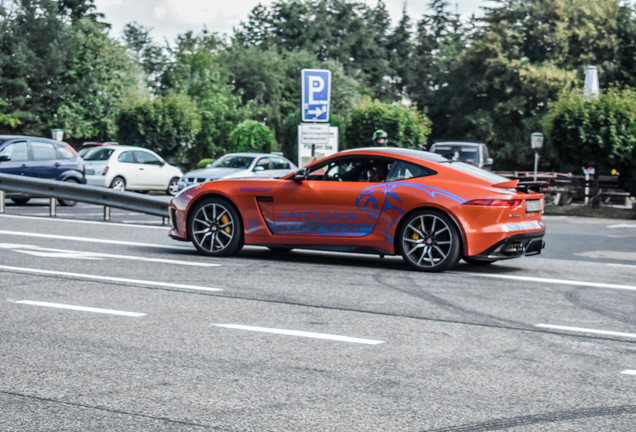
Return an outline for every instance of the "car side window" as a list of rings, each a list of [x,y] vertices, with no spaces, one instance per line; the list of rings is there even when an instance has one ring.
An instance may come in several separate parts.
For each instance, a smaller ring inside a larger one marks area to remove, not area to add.
[[[0,155],[4,156],[8,156],[10,161],[19,162],[28,161],[28,150],[26,142],[15,142],[7,145],[0,150]]]
[[[57,152],[54,144],[44,142],[32,141],[31,144],[32,152],[33,156],[33,160],[38,161],[44,161],[53,160],[57,159]]]
[[[121,153],[118,157],[118,161],[124,163],[135,163],[135,161],[134,156],[132,151],[126,151]]]
[[[401,161],[396,161],[393,165],[390,172],[388,174],[386,181],[393,181],[409,179],[413,178],[422,177],[434,174],[434,172],[426,168],[409,162]]]
[[[318,179],[328,181],[369,182],[384,182],[392,164],[389,160],[382,159],[360,158],[349,158],[347,159],[340,159],[323,166],[317,168],[309,173],[308,179]]]
[[[64,147],[58,147],[58,151],[60,159],[72,159],[77,156],[76,155],[68,146]]]
[[[135,151],[135,156],[138,163],[141,163],[147,165],[161,165],[163,164],[161,160],[159,158],[152,154],[144,151]]]
[[[270,159],[267,157],[263,157],[258,160],[255,166],[255,171],[258,167],[262,167],[263,170],[270,170]]]
[[[280,158],[271,158],[272,165],[272,169],[280,170],[281,169],[290,169],[289,163],[286,161]]]

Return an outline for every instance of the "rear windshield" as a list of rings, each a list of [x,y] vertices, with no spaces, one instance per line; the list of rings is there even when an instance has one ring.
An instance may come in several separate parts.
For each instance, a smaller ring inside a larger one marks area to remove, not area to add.
[[[105,161],[109,159],[112,154],[115,150],[108,148],[100,148],[92,151],[87,154],[84,159],[88,161]]]
[[[440,163],[447,164],[453,168],[463,172],[469,174],[487,181],[493,184],[495,184],[509,181],[510,179],[491,172],[466,163],[462,162],[448,160]]]

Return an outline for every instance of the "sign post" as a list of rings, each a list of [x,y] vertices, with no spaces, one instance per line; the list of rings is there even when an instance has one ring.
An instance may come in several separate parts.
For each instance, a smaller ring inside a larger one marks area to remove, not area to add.
[[[298,127],[298,166],[303,167],[313,161],[338,152],[338,128],[329,126],[331,75],[331,71],[322,69],[302,69],[301,74],[301,118],[302,122]]]

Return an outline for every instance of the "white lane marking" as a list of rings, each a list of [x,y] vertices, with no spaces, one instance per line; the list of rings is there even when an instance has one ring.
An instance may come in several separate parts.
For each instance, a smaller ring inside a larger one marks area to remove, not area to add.
[[[625,370],[620,373],[627,375],[632,375],[636,376],[636,370]]]
[[[179,250],[193,250],[192,247],[169,245],[147,243],[123,241],[117,240],[79,237],[56,235],[48,234],[28,233],[0,230],[0,234],[41,238],[63,240],[75,241],[100,244],[119,245],[166,249]]]
[[[22,244],[0,243],[0,249],[11,249],[17,252],[25,253],[43,257],[83,259],[99,259],[106,258],[130,260],[190,266],[209,267],[219,267],[221,264],[213,263],[204,263],[192,261],[186,261],[157,258],[151,258],[129,255],[122,255],[93,252],[48,248],[44,248],[39,246]]]
[[[133,279],[96,275],[46,270],[31,268],[14,267],[10,266],[0,265],[0,270],[12,271],[31,274],[35,274],[49,276],[59,276],[100,281],[107,281],[119,283],[153,286],[168,288],[173,288],[194,290],[210,292],[222,291],[223,289],[183,284],[178,284],[163,282]]]
[[[15,301],[15,303],[22,304],[55,308],[79,311],[114,315],[132,317],[140,317],[147,315],[144,313],[140,313],[123,311],[106,309],[73,305],[62,304],[46,302],[26,300],[19,301]]]
[[[513,280],[531,282],[555,284],[581,286],[600,288],[624,290],[636,291],[636,286],[632,285],[627,285],[604,283],[571,280],[548,278],[534,277],[528,276],[508,275],[472,272],[449,271],[447,272],[459,275],[465,275],[489,278]]]
[[[630,333],[611,331],[594,329],[574,327],[565,326],[548,324],[537,324],[534,326],[541,328],[569,331],[576,332],[596,334],[612,336],[616,336],[632,338],[636,338],[636,334]]]
[[[345,336],[329,334],[308,332],[302,331],[268,328],[235,324],[214,324],[214,326],[232,329],[244,330],[257,332],[277,334],[301,337],[327,340],[331,340],[352,343],[375,345],[384,343],[384,341],[369,339],[357,338]]]
[[[139,228],[168,230],[170,228],[164,225],[160,226],[152,226],[139,224],[139,221],[134,221],[138,224],[134,225],[126,223],[109,222],[101,221],[89,221],[77,219],[71,219],[44,217],[33,216],[0,214],[0,217],[20,219],[29,219],[41,221],[62,222],[68,222],[76,224],[78,223],[85,224],[101,225],[112,226],[119,226]],[[160,215],[155,217],[160,218]],[[103,215],[101,212],[99,215]]]
[[[615,224],[609,225],[606,227],[611,228],[636,228],[636,224],[627,224],[624,223],[620,224]]]

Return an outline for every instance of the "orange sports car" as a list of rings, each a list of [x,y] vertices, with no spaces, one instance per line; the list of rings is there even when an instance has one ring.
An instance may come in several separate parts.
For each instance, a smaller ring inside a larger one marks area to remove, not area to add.
[[[543,196],[539,191],[539,183],[522,184],[461,162],[452,161],[434,153],[402,148],[381,147],[347,150],[325,158],[281,179],[237,179],[210,181],[182,190],[171,202],[171,238],[190,241],[201,253],[213,256],[235,255],[244,245],[261,245],[277,251],[299,248],[395,255],[400,254],[415,270],[440,271],[453,267],[462,258],[468,262],[486,264],[499,260],[541,253],[545,228],[542,220]]]

